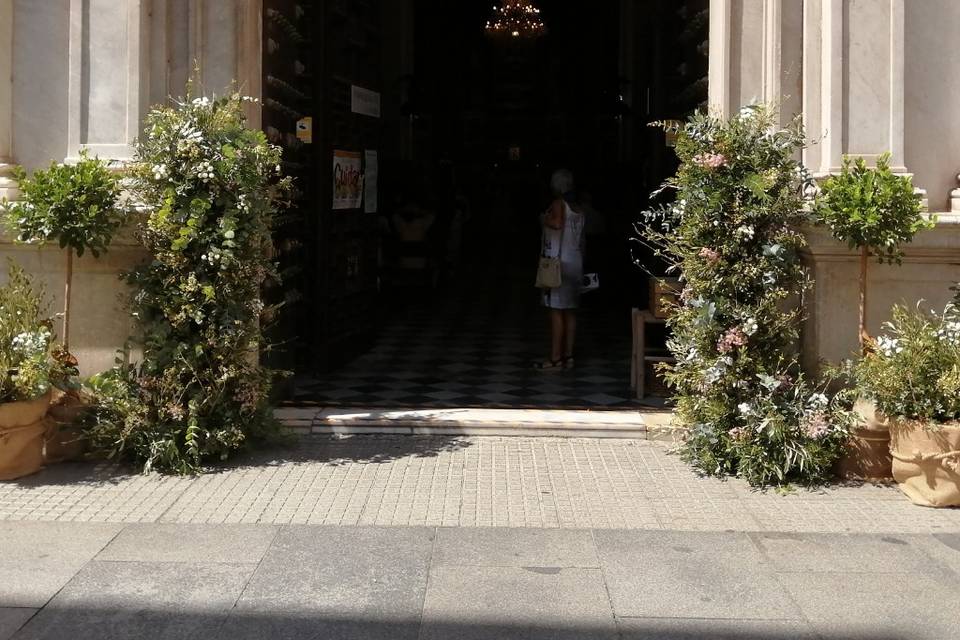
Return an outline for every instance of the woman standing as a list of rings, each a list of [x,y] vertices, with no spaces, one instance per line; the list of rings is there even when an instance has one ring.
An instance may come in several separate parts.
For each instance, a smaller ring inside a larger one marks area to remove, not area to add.
[[[578,204],[572,173],[564,169],[555,171],[551,178],[551,188],[554,198],[550,207],[543,215],[542,256],[559,258],[561,269],[561,282],[558,287],[543,289],[543,304],[549,311],[551,334],[551,347],[549,359],[536,365],[537,369],[569,369],[574,367],[574,349],[577,325],[576,310],[579,306],[583,274],[584,227],[585,218]]]

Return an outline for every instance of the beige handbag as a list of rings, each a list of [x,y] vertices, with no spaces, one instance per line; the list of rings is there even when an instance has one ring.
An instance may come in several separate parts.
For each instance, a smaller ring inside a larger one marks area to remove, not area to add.
[[[546,257],[540,256],[536,279],[536,287],[547,289],[558,288],[561,284],[561,266],[560,259],[556,257]]]
[[[560,287],[562,282],[562,270],[561,263],[563,244],[563,239],[566,221],[564,216],[563,226],[560,229],[561,232],[557,257],[540,256],[539,260],[535,287],[543,289],[551,289]],[[542,250],[546,247],[545,232],[542,236],[541,243]]]

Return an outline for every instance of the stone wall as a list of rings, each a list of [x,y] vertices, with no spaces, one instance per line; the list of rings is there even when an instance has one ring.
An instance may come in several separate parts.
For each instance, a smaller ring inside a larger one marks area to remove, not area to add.
[[[758,99],[782,103],[783,119],[800,112],[812,143],[801,159],[816,176],[824,177],[839,170],[843,155],[863,156],[869,161],[888,151],[897,171],[914,175],[914,184],[925,191],[931,210],[940,215],[936,229],[922,233],[907,248],[903,267],[871,265],[868,308],[869,330],[877,334],[894,304],[916,305],[921,299],[931,308],[941,307],[952,295],[948,288],[960,279],[960,211],[950,214],[949,196],[960,170],[960,118],[955,107],[960,101],[960,49],[943,44],[960,26],[960,4],[954,0],[804,0],[711,0],[711,59],[710,106],[720,114],[730,114],[744,104]],[[804,328],[804,363],[814,369],[819,359],[838,360],[856,353],[858,305],[857,290],[858,258],[822,230],[811,230],[807,260],[817,284],[808,301],[808,320]]]
[[[8,173],[13,162],[32,169],[75,158],[83,148],[107,160],[129,160],[141,122],[150,105],[183,94],[187,79],[196,67],[203,92],[222,94],[237,84],[247,95],[260,96],[260,0],[0,0],[0,82],[9,83],[0,89],[0,197],[15,198],[17,193]],[[120,307],[125,290],[117,275],[145,257],[130,236],[118,241],[101,260],[86,256],[75,264],[71,342],[85,375],[108,368],[130,334],[129,315]],[[54,311],[62,308],[64,253],[53,247],[21,247],[0,236],[0,262],[11,257],[42,281],[54,300]],[[259,127],[259,111],[251,108],[251,126]],[[5,268],[0,268],[0,281],[5,277]]]

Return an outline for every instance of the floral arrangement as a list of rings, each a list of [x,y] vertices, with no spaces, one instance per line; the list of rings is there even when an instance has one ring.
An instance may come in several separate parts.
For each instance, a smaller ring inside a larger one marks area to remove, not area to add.
[[[259,353],[264,344],[260,316],[268,311],[261,299],[261,286],[279,279],[272,261],[271,230],[275,215],[291,183],[280,176],[281,149],[268,144],[263,133],[244,127],[243,97],[235,95],[223,99],[191,98],[150,111],[136,149],[132,189],[146,211],[138,233],[153,260],[125,276],[133,289],[132,312],[139,324],[143,356],[139,366],[121,366],[91,382],[101,400],[90,433],[94,445],[145,464],[145,468],[187,473],[197,471],[205,459],[222,459],[251,439],[269,434],[274,423],[268,399],[273,372],[259,365]]]
[[[894,418],[920,421],[926,423],[943,423],[960,420],[960,308],[952,303],[947,305],[942,313],[932,312],[898,306],[893,309],[891,321],[884,324],[885,334],[877,338],[869,351],[852,365],[853,377],[859,391],[875,402],[878,412]]]
[[[54,338],[51,319],[45,314],[46,300],[41,289],[34,284],[21,268],[9,262],[7,283],[0,288],[0,403],[32,400],[48,392],[53,384],[65,381],[69,375],[77,373],[61,351],[52,349]]]
[[[797,229],[806,219],[803,193],[811,181],[794,156],[806,142],[799,121],[779,129],[774,111],[762,105],[746,107],[727,122],[707,114],[695,114],[678,133],[676,151],[682,164],[663,188],[677,191],[674,202],[648,212],[642,240],[671,263],[684,284],[679,300],[671,309],[669,346],[678,362],[665,368],[666,378],[676,394],[676,419],[688,429],[680,453],[704,474],[737,474],[754,485],[824,481],[848,437],[850,417],[839,399],[826,396],[826,383],[811,385],[798,371],[795,353],[800,317],[798,301],[810,283],[798,256],[806,241]]]
[[[18,242],[37,244],[54,242],[67,251],[62,337],[65,350],[68,349],[70,322],[70,294],[73,256],[82,257],[87,250],[95,257],[106,251],[117,229],[124,223],[127,214],[119,204],[121,192],[117,176],[98,158],[90,158],[84,149],[76,163],[53,163],[47,170],[38,170],[30,177],[20,166],[14,172],[21,194],[20,199],[6,204],[6,224],[16,232]]]

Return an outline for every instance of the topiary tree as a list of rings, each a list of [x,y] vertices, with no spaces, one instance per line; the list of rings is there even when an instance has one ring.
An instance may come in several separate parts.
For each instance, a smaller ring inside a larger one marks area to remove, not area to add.
[[[670,307],[671,348],[677,363],[666,368],[666,377],[676,396],[676,420],[687,429],[681,449],[682,456],[705,474],[737,474],[754,485],[824,481],[847,440],[849,417],[836,400],[824,394],[825,383],[815,387],[801,377],[795,356],[801,315],[796,302],[808,287],[808,277],[798,256],[806,241],[798,228],[805,222],[803,190],[811,181],[794,157],[806,142],[799,120],[780,130],[774,110],[754,104],[727,120],[698,112],[678,132],[676,147],[681,166],[664,188],[676,191],[676,201],[647,213],[648,225],[643,238],[668,260],[684,284],[679,302]]]
[[[818,221],[829,228],[836,239],[859,251],[860,257],[859,284],[859,342],[862,353],[869,341],[867,329],[867,280],[869,256],[874,255],[880,263],[899,264],[902,258],[901,244],[911,241],[917,232],[933,226],[934,222],[923,218],[921,199],[914,189],[911,176],[894,174],[889,165],[890,154],[884,154],[878,158],[875,168],[868,168],[863,158],[844,158],[840,174],[829,177],[823,183],[813,208]]]
[[[22,167],[15,168],[14,176],[19,183],[20,200],[5,203],[7,225],[14,230],[19,242],[43,244],[55,241],[66,253],[62,341],[64,351],[69,351],[71,308],[71,293],[74,255],[81,257],[88,251],[97,258],[107,250],[116,231],[125,222],[125,214],[119,203],[121,191],[117,177],[102,160],[89,157],[85,149],[76,164],[54,163],[46,170],[38,170],[30,177]]]
[[[272,259],[271,231],[275,216],[291,183],[280,177],[281,149],[267,143],[263,132],[246,128],[241,95],[221,99],[195,98],[156,108],[148,114],[142,138],[137,142],[132,187],[146,214],[139,227],[140,238],[153,260],[126,276],[133,289],[132,308],[139,325],[142,360],[138,367],[119,368],[92,381],[100,402],[90,434],[94,446],[136,461],[148,468],[185,473],[198,470],[204,460],[225,458],[250,439],[267,433],[273,422],[268,396],[273,373],[260,365],[259,351],[263,344],[261,286],[279,279]]]

